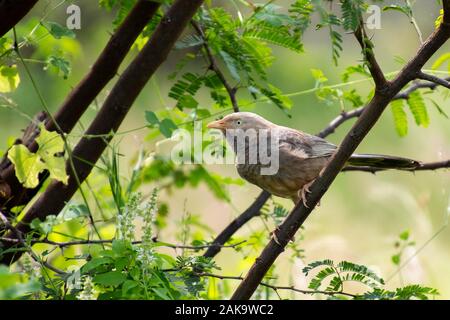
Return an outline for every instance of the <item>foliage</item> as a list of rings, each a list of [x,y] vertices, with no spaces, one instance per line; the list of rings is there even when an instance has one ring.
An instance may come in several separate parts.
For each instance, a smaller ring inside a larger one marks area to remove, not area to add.
[[[36,141],[39,146],[39,148],[36,153],[32,153],[22,144],[14,145],[8,152],[8,157],[15,166],[16,170],[16,175],[19,181],[27,188],[34,188],[38,186],[39,182],[39,174],[45,170],[49,172],[51,178],[67,184],[68,178],[66,171],[64,158],[60,156],[64,151],[64,141],[58,133],[47,131],[43,125],[40,128],[40,134],[37,136]]]
[[[416,284],[398,288],[393,291],[382,288],[385,284],[384,280],[365,266],[346,261],[343,261],[336,264],[331,260],[325,260],[321,261],[316,261],[303,268],[303,274],[308,275],[312,272],[316,272],[314,276],[310,281],[308,288],[315,290],[321,289],[335,299],[347,299],[350,295],[353,299],[376,300],[404,300],[417,299],[426,300],[434,297],[439,294],[437,290],[432,288],[422,286]],[[360,284],[369,290],[360,294],[350,294],[345,291],[344,285],[349,282],[355,282]]]
[[[210,2],[202,7],[175,46],[176,65],[167,65],[169,87],[156,88],[164,108],[157,109],[151,104],[142,115],[142,128],[147,134],[146,141],[152,152],[138,151],[132,163],[119,164],[122,154],[117,146],[124,133],[112,132],[116,139],[110,144],[108,156],[104,156],[87,181],[79,187],[77,194],[62,211],[30,222],[31,233],[26,235],[23,248],[14,250],[27,252],[12,267],[0,266],[0,299],[76,299],[80,300],[135,299],[212,299],[229,297],[236,278],[223,280],[221,275],[210,275],[221,270],[213,259],[201,256],[210,246],[217,233],[199,215],[173,204],[171,198],[174,192],[184,194],[188,188],[202,188],[236,211],[230,186],[243,186],[243,181],[218,174],[196,161],[195,155],[189,155],[190,165],[179,164],[157,150],[165,143],[174,142],[178,129],[195,130],[195,121],[215,118],[236,108],[246,110],[257,104],[266,103],[289,116],[293,106],[290,96],[314,93],[318,101],[339,112],[362,107],[372,99],[375,91],[357,84],[372,82],[365,55],[374,48],[372,42],[366,38],[362,60],[341,68],[341,83],[335,83],[340,73],[325,73],[320,66],[291,77],[298,79],[307,76],[315,82],[312,89],[287,95],[270,76],[279,52],[300,55],[309,49],[303,37],[309,29],[323,30],[329,38],[330,61],[337,66],[346,47],[345,36],[360,29],[369,2],[361,0],[322,1],[318,0],[294,0],[285,8],[272,1],[257,3],[243,0],[234,6],[217,6]],[[81,54],[81,47],[74,31],[53,20],[49,11],[39,19],[33,18],[0,39],[0,99],[10,109],[19,110],[11,97],[29,80],[44,109],[48,108],[34,76],[36,68],[71,81],[77,68],[71,65]],[[309,293],[336,299],[427,299],[438,295],[438,290],[414,283],[395,289],[388,288],[382,277],[364,265],[346,261],[336,263],[329,259],[311,262],[302,271],[309,278]],[[17,178],[25,188],[47,187],[39,180],[45,171],[51,179],[67,183],[66,158],[70,157],[73,140],[81,138],[76,134],[60,135],[41,126],[36,141],[39,147],[34,154],[23,144],[13,139],[5,156],[14,164]],[[241,259],[243,267],[258,253],[270,237],[269,232],[283,221],[290,211],[283,204],[272,201],[260,210],[261,226],[243,235],[235,235],[224,245]],[[432,120],[428,110],[430,101],[443,116],[448,116],[428,88],[418,88],[402,99],[393,100],[390,105],[396,131],[401,138],[408,134],[408,114],[412,116],[417,125],[426,128]],[[100,7],[114,15],[111,29],[117,30],[137,0],[99,0]],[[164,4],[137,38],[132,50],[141,50],[161,21],[169,1],[157,1]],[[282,272],[273,266],[255,296],[263,298],[276,298],[277,276]],[[405,248],[414,244],[408,231],[399,236],[395,254],[390,259],[396,267],[401,268]],[[287,246],[291,262],[307,258],[303,243],[304,232]],[[444,52],[432,65],[432,72],[450,72],[450,53]],[[413,20],[413,9],[406,0],[405,5],[387,5],[383,11],[398,11]],[[20,206],[12,209],[17,221],[28,208]],[[179,244],[160,241],[160,234],[168,235]],[[442,11],[436,21],[436,28],[442,23]],[[356,283],[362,291],[355,290],[348,283]],[[209,146],[209,142],[202,142],[201,151]],[[0,256],[9,252],[0,248]],[[91,107],[96,110],[98,101]]]

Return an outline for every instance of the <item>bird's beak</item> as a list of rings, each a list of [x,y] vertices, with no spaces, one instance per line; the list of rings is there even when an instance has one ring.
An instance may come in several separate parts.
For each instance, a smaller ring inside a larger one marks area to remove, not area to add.
[[[207,123],[207,128],[213,129],[217,129],[224,130],[226,128],[225,125],[225,121],[221,120],[216,120],[218,121],[214,121],[208,124]]]

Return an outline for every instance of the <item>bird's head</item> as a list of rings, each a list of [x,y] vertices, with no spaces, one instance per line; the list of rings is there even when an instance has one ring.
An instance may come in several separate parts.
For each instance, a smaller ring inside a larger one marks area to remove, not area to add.
[[[235,130],[239,129],[243,130],[254,129],[256,130],[261,129],[269,129],[274,126],[274,124],[260,116],[256,114],[249,112],[237,112],[226,116],[220,120],[214,121],[208,124],[207,127],[213,129],[218,129],[224,132],[227,130]]]

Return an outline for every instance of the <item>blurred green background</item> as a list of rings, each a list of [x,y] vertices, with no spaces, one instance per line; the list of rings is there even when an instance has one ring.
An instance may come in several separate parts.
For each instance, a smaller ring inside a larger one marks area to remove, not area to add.
[[[386,172],[375,175],[364,173],[346,173],[339,176],[323,199],[321,204],[306,222],[300,247],[304,249],[305,258],[290,260],[288,254],[282,255],[276,263],[280,277],[279,284],[293,282],[300,287],[305,287],[306,282],[301,273],[301,266],[315,260],[329,258],[336,261],[347,260],[370,266],[379,272],[392,288],[409,283],[421,283],[438,289],[441,293],[440,298],[450,298],[450,230],[447,226],[447,219],[450,212],[450,171],[412,173],[398,172]],[[76,40],[66,39],[60,49],[72,57],[72,73],[67,80],[53,73],[44,71],[39,63],[29,63],[38,86],[51,110],[55,111],[70,91],[86,73],[109,38],[115,13],[100,9],[96,1],[74,1],[82,10],[81,30],[76,31]],[[320,68],[329,79],[329,84],[342,83],[340,75],[347,66],[356,64],[361,60],[360,49],[351,34],[344,37],[344,51],[337,67],[332,62],[327,31],[309,29],[304,38],[305,52],[300,54],[274,47],[275,60],[269,72],[271,81],[287,94],[305,91],[316,85],[309,69]],[[409,113],[409,132],[406,137],[400,138],[395,130],[391,113],[387,110],[359,148],[358,152],[381,153],[409,157],[426,162],[450,159],[450,123],[427,100],[431,123],[428,128],[417,127]],[[199,215],[201,221],[212,229],[210,237],[219,232],[251,203],[260,190],[253,185],[229,186],[232,204],[219,201],[205,187],[162,193],[161,198],[170,204],[169,226],[158,236],[165,241],[175,241],[174,236],[184,211]],[[420,44],[416,33],[407,18],[396,12],[390,11],[382,14],[380,30],[370,30],[379,62],[386,73],[399,70],[398,56],[407,61],[416,51]],[[293,102],[292,115],[290,119],[276,107],[267,103],[258,103],[249,110],[260,114],[277,123],[312,133],[320,132],[340,111],[339,106],[322,104],[313,93],[290,96]],[[175,50],[143,91],[120,130],[122,131],[144,126],[144,111],[174,108],[175,102],[166,96],[173,82],[167,79],[182,55]],[[10,96],[17,104],[16,111],[0,107],[0,150],[5,150],[11,138],[19,136],[29,120],[19,113],[17,109],[31,117],[41,110],[40,103],[23,68],[19,67],[21,78],[20,87]],[[130,176],[133,162],[142,144],[150,151],[155,149],[155,141],[147,141],[148,130],[144,129],[120,137],[122,172],[125,177]],[[258,247],[238,254],[223,250],[216,259],[224,274],[235,275],[244,274],[262,248]],[[436,1],[420,0],[414,6],[416,18],[425,37],[433,31],[439,7]],[[401,261],[411,258],[401,271],[390,259],[398,250],[393,246],[399,234],[408,229],[416,245],[406,251]],[[19,36],[42,16],[48,4],[55,5],[59,1],[41,1],[21,23],[18,29]],[[67,17],[65,11],[70,1],[50,13],[49,19],[64,24]],[[208,166],[208,170],[238,179],[234,166]],[[238,236],[243,238],[263,226],[261,219],[255,219],[239,232]],[[349,121],[327,139],[338,144],[354,121]],[[31,46],[23,49],[23,55],[38,59],[46,54]],[[45,37],[40,44],[41,51],[59,50],[51,39]],[[450,113],[449,101],[434,93],[432,98],[441,103],[441,108]],[[95,114],[97,106],[93,105],[81,122],[86,126]],[[356,85],[369,93],[370,81]],[[106,97],[108,90],[104,90],[97,100],[99,106]],[[234,10],[228,1],[213,1],[218,4]],[[293,206],[288,200],[276,199],[288,208]],[[138,50],[134,50],[122,66],[126,66]],[[450,50],[448,43],[435,57]],[[281,7],[291,1],[276,1]],[[199,59],[199,69],[204,66]]]

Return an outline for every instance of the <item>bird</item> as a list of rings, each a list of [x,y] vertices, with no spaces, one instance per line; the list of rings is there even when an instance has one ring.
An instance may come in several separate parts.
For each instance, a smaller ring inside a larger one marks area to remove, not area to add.
[[[254,130],[259,138],[261,132],[265,132],[268,140],[277,141],[278,159],[279,163],[278,170],[273,174],[261,174],[262,169],[269,165],[259,160],[249,161],[249,154],[254,146],[259,152],[263,140],[251,138],[244,140],[243,155],[236,154],[239,161],[236,165],[238,174],[247,181],[274,195],[284,198],[290,198],[296,205],[301,199],[306,207],[306,194],[310,192],[309,187],[321,173],[336,150],[337,146],[317,136],[298,130],[278,125],[273,123],[261,116],[251,112],[235,112],[220,119],[207,124],[207,128],[220,130],[226,137],[229,144],[233,146],[235,154],[239,152],[235,139],[227,133],[239,130],[245,131]],[[376,169],[395,169],[410,170],[420,166],[419,162],[411,159],[393,156],[373,154],[353,154],[348,160],[346,166]],[[266,147],[270,147],[270,143],[265,143]]]

